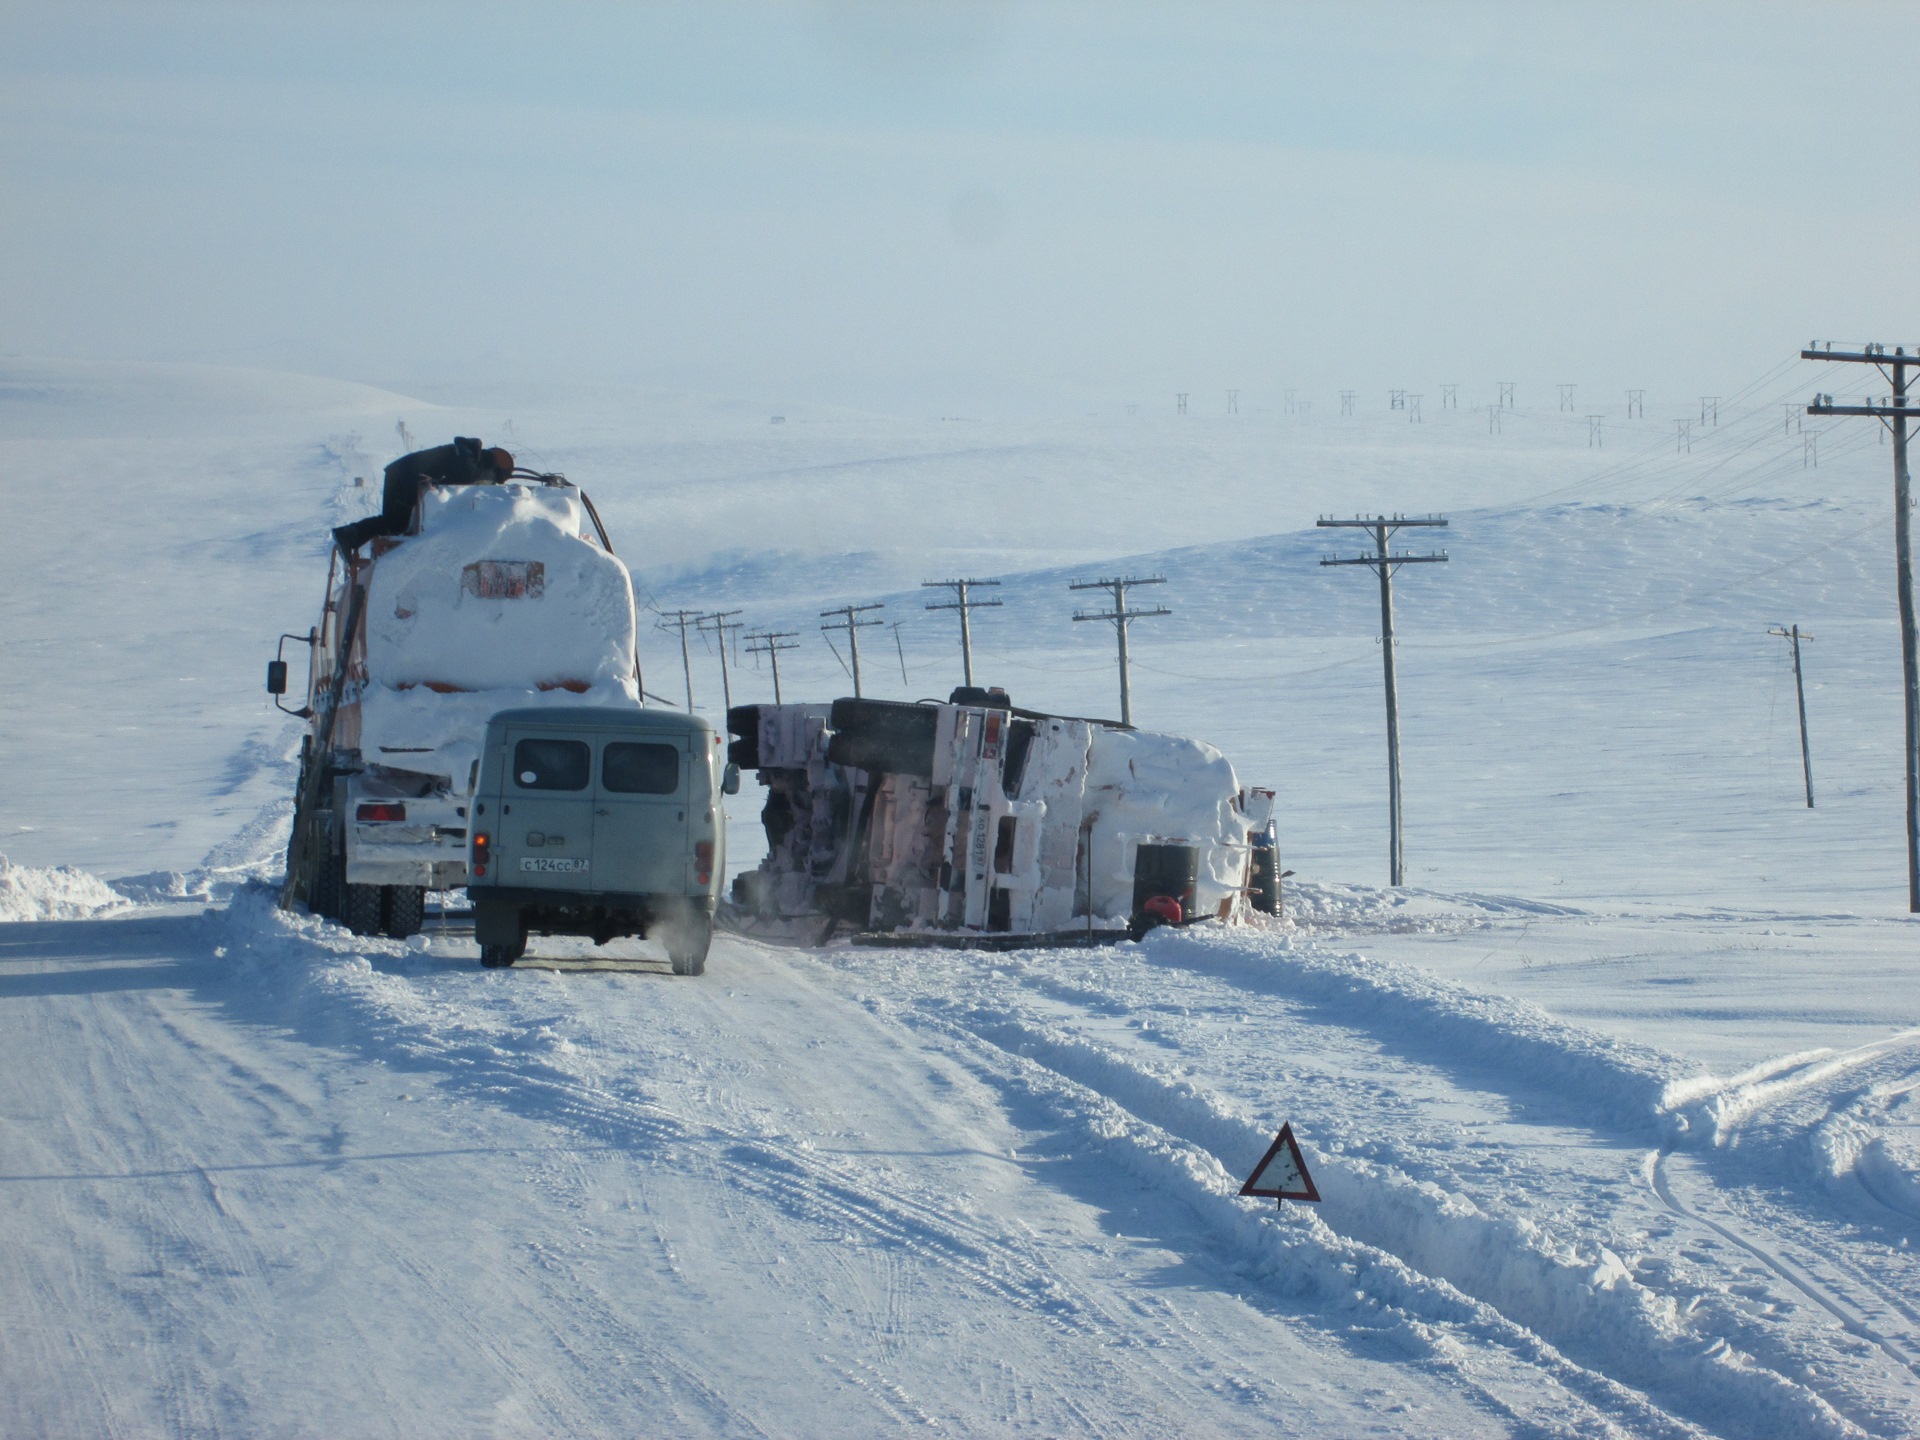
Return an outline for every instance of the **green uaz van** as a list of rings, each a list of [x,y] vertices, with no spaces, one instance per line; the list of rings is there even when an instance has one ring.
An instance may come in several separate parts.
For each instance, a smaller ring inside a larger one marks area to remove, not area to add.
[[[618,936],[639,935],[663,941],[675,974],[701,974],[711,941],[713,913],[725,872],[723,795],[738,790],[738,769],[726,760],[721,737],[700,717],[664,710],[575,706],[514,709],[495,714],[487,725],[472,810],[468,887],[484,966],[506,967],[524,955],[529,933],[586,935],[603,944]]]

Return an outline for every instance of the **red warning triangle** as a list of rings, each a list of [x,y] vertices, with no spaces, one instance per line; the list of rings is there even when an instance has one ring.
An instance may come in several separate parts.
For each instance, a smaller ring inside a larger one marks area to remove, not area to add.
[[[1238,1193],[1245,1196],[1318,1202],[1321,1198],[1307,1170],[1289,1122],[1284,1125],[1272,1144]]]

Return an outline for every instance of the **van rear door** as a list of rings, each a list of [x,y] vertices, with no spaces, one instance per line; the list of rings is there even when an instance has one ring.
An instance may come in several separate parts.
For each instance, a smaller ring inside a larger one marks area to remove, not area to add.
[[[506,736],[506,771],[500,788],[502,811],[496,830],[495,850],[498,884],[560,890],[606,889],[593,872],[593,746],[583,737],[544,733],[532,727],[509,726]]]
[[[679,895],[688,891],[688,850],[689,756],[685,737],[665,732],[603,739],[596,781],[594,850],[598,866],[595,889],[630,894]]]

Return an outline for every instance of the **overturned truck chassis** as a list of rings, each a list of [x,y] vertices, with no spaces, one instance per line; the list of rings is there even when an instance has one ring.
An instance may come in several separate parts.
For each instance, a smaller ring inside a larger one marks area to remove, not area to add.
[[[733,761],[757,772],[768,794],[761,814],[770,853],[756,870],[737,876],[723,919],[747,933],[819,944],[843,930],[888,941],[976,946],[1099,943],[1164,924],[1279,909],[1278,862],[1271,823],[1272,791],[1241,788],[1223,755],[1200,742],[1100,721],[1016,709],[997,691],[961,689],[947,703],[839,699],[830,705],[748,705],[729,711]]]

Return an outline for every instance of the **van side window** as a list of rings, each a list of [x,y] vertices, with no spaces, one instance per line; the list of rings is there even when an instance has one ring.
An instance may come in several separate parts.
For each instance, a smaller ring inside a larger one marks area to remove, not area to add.
[[[602,768],[602,784],[608,792],[659,795],[673,794],[679,789],[682,751],[675,746],[653,743],[611,742],[605,746]]]
[[[515,744],[512,774],[521,789],[574,791],[586,789],[589,783],[590,747],[582,741],[551,739],[524,739]]]

